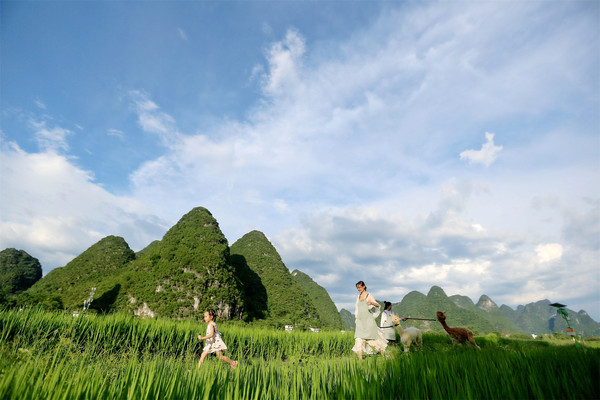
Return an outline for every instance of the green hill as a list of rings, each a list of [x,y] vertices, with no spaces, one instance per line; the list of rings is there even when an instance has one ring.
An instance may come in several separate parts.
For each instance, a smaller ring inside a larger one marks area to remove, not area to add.
[[[136,253],[136,258],[139,258],[144,255],[153,247],[159,243],[160,243],[160,240],[155,240],[153,241],[143,249],[137,252]]]
[[[592,319],[586,311],[582,310],[577,312],[567,309],[569,316],[571,325],[577,333],[583,336],[600,336],[600,324]],[[554,331],[564,333],[567,326],[563,319],[555,317]]]
[[[345,309],[341,309],[339,313],[340,317],[341,317],[345,324],[347,329],[352,330],[354,330],[356,326],[355,325],[355,318],[354,314],[349,311]]]
[[[487,295],[482,295],[477,304],[474,304],[468,296],[454,295],[449,297],[456,305],[462,308],[476,313],[488,321],[496,332],[508,334],[509,333],[522,333],[522,330],[513,323],[498,307]]]
[[[267,310],[263,310],[267,320],[274,325],[280,326],[291,324],[303,329],[309,326],[320,327],[321,325],[316,308],[308,295],[293,278],[281,259],[279,254],[262,232],[253,231],[248,233],[234,243],[231,247],[231,257],[236,265],[236,271],[245,265],[256,274],[255,278],[259,279],[265,289]],[[253,293],[250,289],[247,293],[249,302],[253,300],[253,308],[261,302],[264,293]],[[243,282],[248,288],[253,282]],[[262,298],[256,299],[256,295]]]
[[[475,303],[467,296],[459,295],[453,295],[448,297],[459,307],[473,311],[477,310],[476,309]]]
[[[547,299],[523,305],[519,305],[516,310],[504,305],[499,308],[505,315],[525,332],[539,334],[559,332],[564,333],[567,328],[567,324],[562,317],[556,315],[556,308],[550,306],[551,302]],[[583,310],[576,312],[567,308],[571,325],[576,332],[584,336],[596,336],[600,335],[600,324],[594,320]]]
[[[492,324],[474,311],[468,310],[460,307],[453,302],[445,293],[442,288],[434,285],[426,296],[416,291],[412,291],[405,296],[400,303],[396,303],[392,305],[392,310],[402,317],[410,317],[436,319],[436,311],[445,311],[448,325],[453,326],[460,326],[468,328],[472,330],[476,333],[485,333],[494,331]],[[442,332],[443,328],[439,322],[432,321],[409,320],[403,323],[403,326],[414,326],[426,331],[430,330]]]
[[[393,311],[404,317],[436,318],[435,312],[439,310],[446,312],[448,325],[466,327],[479,334],[498,332],[505,334],[510,333],[534,333],[538,334],[558,332],[564,333],[567,326],[565,321],[556,315],[556,309],[549,306],[550,300],[544,300],[518,307],[514,310],[503,304],[500,308],[487,295],[482,295],[476,305],[468,297],[460,295],[447,296],[441,287],[433,286],[427,296],[417,291],[410,292],[398,303],[393,303]],[[576,312],[567,309],[570,319],[570,323],[577,333],[587,336],[600,336],[600,324],[595,321],[583,310]],[[415,326],[423,330],[443,331],[440,323],[432,321],[407,320],[403,325],[410,326]]]
[[[441,307],[431,303],[431,300],[425,295],[417,291],[411,291],[402,299],[400,303],[395,303],[391,306],[393,311],[402,317],[428,318],[430,319],[435,318],[435,312],[439,310],[444,310],[449,307]],[[408,320],[401,325],[406,326],[414,326],[425,331],[429,330],[442,331],[441,326],[438,322],[428,321]]]
[[[126,269],[128,264],[135,259],[135,255],[123,238],[115,236],[108,236],[96,243],[63,267],[55,268],[30,288],[21,298],[22,303],[34,303],[47,296],[57,296],[63,307],[74,310],[83,308],[83,302],[89,298],[92,287],[96,288],[93,305],[97,310],[106,312],[111,310],[121,285],[120,276]]]
[[[127,298],[121,297],[119,306],[140,315],[159,316],[177,318],[201,318],[204,311],[209,308],[215,308],[218,317],[226,319],[241,318],[244,312],[242,285],[235,275],[233,266],[229,263],[229,250],[228,243],[211,213],[206,208],[198,207],[185,214],[164,236],[160,242],[152,244],[144,250],[140,258],[132,262],[129,272],[125,275],[124,288]]]
[[[310,276],[298,270],[294,270],[291,275],[304,291],[308,294],[316,308],[317,311],[324,328],[339,329],[347,329],[346,324],[341,317],[334,303],[326,290],[315,282]]]
[[[249,267],[245,257],[238,254],[230,254],[230,262],[234,267],[236,276],[242,283],[245,298],[246,312],[244,319],[248,321],[262,320],[266,320],[268,316],[268,294],[259,274]]]
[[[0,252],[0,304],[13,302],[12,295],[22,292],[30,287],[42,277],[42,268],[38,259],[31,256],[23,250],[18,250],[14,248],[8,248]]]

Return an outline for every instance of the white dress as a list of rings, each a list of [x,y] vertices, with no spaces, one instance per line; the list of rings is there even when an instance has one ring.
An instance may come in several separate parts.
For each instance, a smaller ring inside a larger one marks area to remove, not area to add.
[[[355,312],[355,321],[356,325],[355,332],[355,344],[352,349],[355,353],[362,352],[366,354],[373,354],[373,349],[378,352],[384,351],[387,346],[387,341],[384,337],[381,329],[377,327],[375,319],[379,314],[379,309],[375,309],[373,314],[370,310],[376,308],[373,306],[369,306],[367,302],[376,302],[371,294],[367,294],[366,298],[361,300],[359,295],[357,298]]]
[[[395,327],[392,319],[395,314],[391,311],[387,310],[383,311],[380,323],[380,328],[381,326],[385,339],[395,341],[396,339]]]
[[[222,351],[227,349],[227,347],[223,341],[220,333],[218,330],[216,325],[214,321],[208,323],[206,335],[210,335],[210,330],[211,324],[214,328],[214,335],[210,338],[206,339],[206,344],[204,348],[203,347],[203,352],[209,353],[213,353],[217,351]]]

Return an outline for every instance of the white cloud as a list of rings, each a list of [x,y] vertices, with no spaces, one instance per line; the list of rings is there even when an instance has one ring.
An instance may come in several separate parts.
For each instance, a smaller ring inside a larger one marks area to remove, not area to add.
[[[269,50],[267,56],[267,60],[269,64],[269,74],[265,77],[264,88],[265,92],[270,95],[280,95],[301,86],[303,81],[300,75],[302,64],[302,58],[305,52],[305,40],[296,30],[288,30],[285,37],[282,41],[274,43]]]
[[[476,163],[485,165],[486,167],[491,165],[497,158],[498,154],[503,148],[503,146],[494,146],[494,134],[486,132],[485,137],[486,135],[487,142],[483,144],[481,150],[466,150],[460,153],[460,159],[469,161],[471,163]]]
[[[161,220],[144,214],[145,205],[131,198],[114,196],[93,181],[93,175],[72,165],[67,158],[51,151],[31,154],[25,152],[13,143],[2,143],[0,169],[2,198],[1,205],[2,212],[0,220],[0,248],[15,247],[26,251],[41,262],[45,273],[55,267],[64,265],[104,236],[121,235],[133,249],[139,250],[160,236],[168,226]]]
[[[549,244],[541,244],[536,246],[535,250],[537,254],[539,262],[543,263],[555,260],[560,259],[563,253],[563,248],[561,244],[555,243],[551,243]]]
[[[412,267],[408,273],[407,272],[406,278],[411,280],[420,282],[430,280],[436,282],[441,282],[445,281],[448,275],[449,269],[449,265],[442,266],[438,266],[434,264],[430,264],[419,267]]]
[[[473,229],[477,232],[485,232],[485,228],[483,227],[479,224],[475,223],[476,224],[472,224]]]
[[[341,278],[340,274],[336,273],[326,273],[328,274],[319,275],[315,276],[313,280],[316,279],[322,284],[320,285],[327,285],[325,286],[333,285],[338,282]]]
[[[275,199],[272,203],[275,209],[281,212],[286,212],[290,211],[290,208],[286,201],[282,199]]]

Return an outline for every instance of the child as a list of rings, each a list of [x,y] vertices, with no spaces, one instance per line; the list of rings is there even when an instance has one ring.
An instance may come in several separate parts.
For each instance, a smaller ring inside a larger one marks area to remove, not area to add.
[[[392,310],[392,306],[391,302],[384,301],[384,310],[381,316],[380,327],[385,329],[382,329],[384,336],[387,340],[389,345],[396,345],[396,332],[394,328],[395,323],[393,318],[396,314]]]
[[[206,344],[201,355],[198,368],[200,368],[206,356],[210,353],[216,352],[218,357],[223,361],[229,363],[232,369],[236,368],[237,362],[223,355],[223,350],[227,350],[227,347],[223,341],[214,321],[216,314],[214,310],[210,309],[204,313],[204,321],[208,323],[206,336],[197,335],[199,340],[206,340]]]

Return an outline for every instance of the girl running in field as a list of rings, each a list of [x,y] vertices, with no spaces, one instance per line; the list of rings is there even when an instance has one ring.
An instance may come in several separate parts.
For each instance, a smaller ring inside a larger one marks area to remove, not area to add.
[[[214,321],[216,313],[213,309],[209,309],[204,314],[204,321],[208,323],[206,334],[206,336],[197,335],[199,340],[206,340],[206,344],[201,355],[198,368],[200,368],[206,356],[210,353],[216,352],[219,359],[229,364],[233,370],[237,365],[237,361],[229,359],[229,358],[223,355],[223,350],[227,350],[227,347],[223,341]]]

